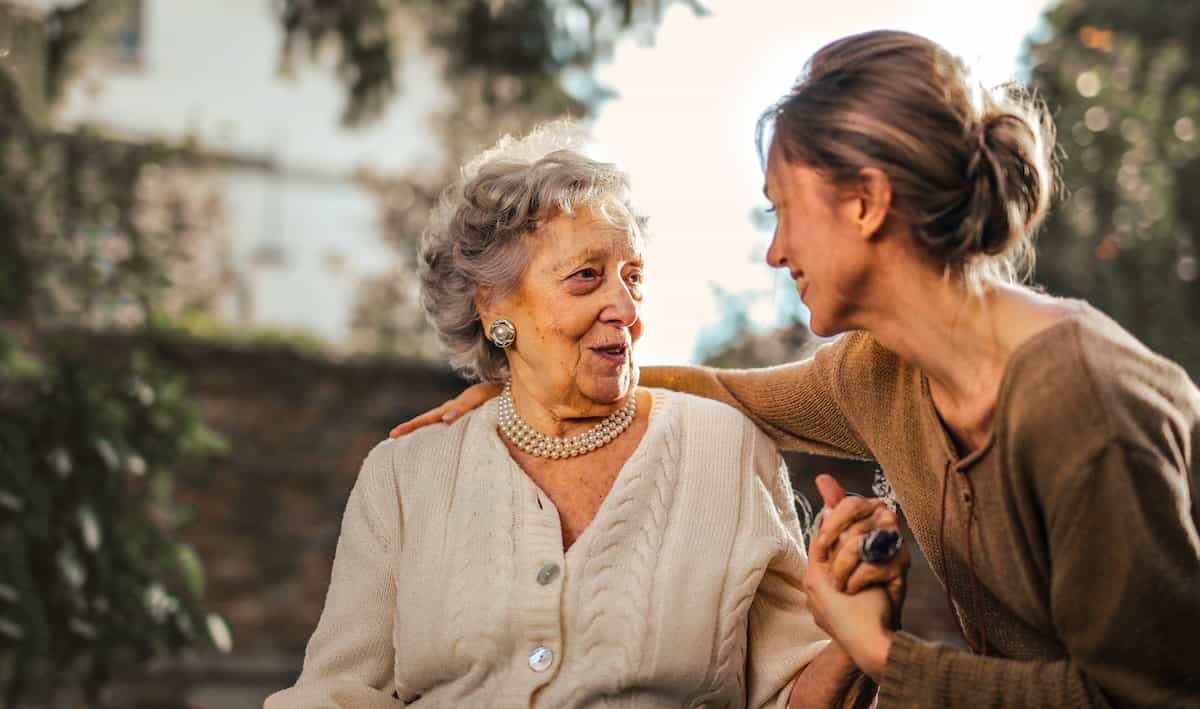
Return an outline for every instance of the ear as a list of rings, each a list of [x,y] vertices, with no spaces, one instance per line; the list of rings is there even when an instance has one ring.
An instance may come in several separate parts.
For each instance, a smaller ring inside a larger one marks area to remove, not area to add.
[[[476,290],[473,301],[485,331],[493,320],[497,317],[492,308],[493,305],[491,289],[481,287]]]
[[[860,171],[857,192],[857,212],[854,218],[862,237],[869,240],[879,235],[890,213],[892,205],[892,191],[890,180],[882,170],[868,166]]]

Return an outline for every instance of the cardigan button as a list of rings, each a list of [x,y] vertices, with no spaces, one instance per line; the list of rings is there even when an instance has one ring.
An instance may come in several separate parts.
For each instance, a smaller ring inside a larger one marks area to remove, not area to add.
[[[554,656],[553,651],[544,646],[537,646],[530,654],[528,658],[528,663],[531,669],[536,672],[541,672],[546,670],[553,664]]]
[[[538,571],[536,578],[537,584],[545,586],[552,582],[559,575],[560,567],[554,563],[547,563]]]

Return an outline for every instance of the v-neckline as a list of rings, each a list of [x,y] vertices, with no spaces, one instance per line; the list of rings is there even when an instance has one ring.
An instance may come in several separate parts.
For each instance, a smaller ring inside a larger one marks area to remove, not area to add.
[[[597,532],[592,532],[607,514],[611,514],[612,501],[626,484],[633,468],[649,451],[651,437],[657,434],[658,412],[661,405],[662,392],[646,388],[651,400],[649,408],[646,429],[630,456],[624,461],[592,519],[575,539],[573,543],[563,551],[564,559],[569,560],[576,549],[586,546]],[[563,546],[562,520],[558,508],[549,496],[517,462],[512,456],[495,426],[494,421],[490,421],[489,426],[493,440],[510,464],[510,473],[519,476],[534,490],[554,514],[559,540],[559,548]],[[491,417],[495,418],[494,408]]]

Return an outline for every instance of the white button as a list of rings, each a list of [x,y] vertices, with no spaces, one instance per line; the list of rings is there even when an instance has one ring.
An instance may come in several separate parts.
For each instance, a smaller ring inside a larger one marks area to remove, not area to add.
[[[536,672],[541,672],[546,670],[552,665],[554,658],[553,651],[544,646],[538,646],[529,654],[528,663],[531,669]]]
[[[560,568],[557,564],[551,563],[546,563],[539,571],[536,577],[538,584],[543,585],[547,585],[555,579],[559,575]]]

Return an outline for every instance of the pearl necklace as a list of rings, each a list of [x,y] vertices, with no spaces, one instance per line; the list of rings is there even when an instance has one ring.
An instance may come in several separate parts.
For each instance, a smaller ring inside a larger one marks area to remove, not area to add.
[[[555,459],[573,457],[591,452],[607,444],[629,428],[636,415],[636,392],[631,395],[627,404],[586,431],[571,437],[554,437],[535,431],[515,410],[510,386],[507,382],[499,400],[499,429],[515,446],[524,452],[539,457]]]

